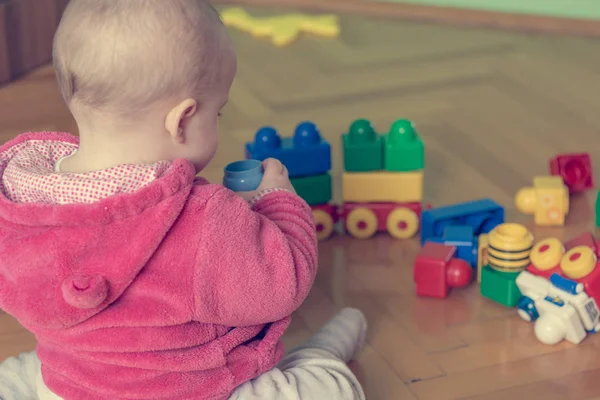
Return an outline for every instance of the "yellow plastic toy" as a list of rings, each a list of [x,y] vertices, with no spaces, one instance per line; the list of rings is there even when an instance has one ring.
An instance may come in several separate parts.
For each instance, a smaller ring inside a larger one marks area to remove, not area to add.
[[[344,202],[359,202],[375,203],[380,202],[401,203],[420,202],[423,197],[423,182],[424,178],[423,171],[416,171],[399,173],[397,172],[344,172],[342,175],[342,198]]]
[[[478,250],[477,273],[477,282],[480,283],[481,281],[481,271],[484,266],[488,264],[487,255],[488,248],[489,242],[489,234],[481,234],[478,239]]]
[[[505,223],[495,227],[487,236],[487,264],[482,267],[480,274],[480,291],[483,296],[491,300],[508,307],[515,307],[521,295],[516,280],[529,263],[534,239],[532,233],[523,225],[512,223]]]
[[[315,226],[317,227],[317,239],[320,241],[325,240],[331,237],[335,228],[335,224],[333,219],[331,215],[325,211],[320,209],[313,209],[313,214],[315,222]]]
[[[530,260],[530,253],[532,249],[534,239],[531,233],[525,226],[514,223],[504,223],[493,229],[489,234],[487,239],[488,243],[487,257],[488,265],[493,269],[504,272],[513,272],[525,270]]]
[[[557,238],[546,238],[535,245],[532,250],[530,256],[531,262],[536,269],[542,271],[547,271],[559,265],[565,252],[565,249],[561,241]]]
[[[528,187],[520,189],[515,198],[515,203],[518,210],[525,214],[533,214],[537,225],[544,226],[560,226],[564,225],[566,216],[569,211],[569,192],[563,181],[562,177],[558,176],[541,176],[533,178],[533,187]]]
[[[577,246],[565,253],[561,261],[560,266],[562,271],[566,277],[574,280],[583,278],[590,274],[595,269],[597,261],[597,257],[592,249],[586,246]]]
[[[529,263],[534,239],[530,231],[523,225],[512,223],[504,223],[496,227],[488,234],[483,234],[479,236],[478,243],[478,262],[477,281],[481,284],[481,273],[484,266],[489,265],[490,268],[500,272],[512,272],[521,271],[525,269]]]
[[[320,36],[333,38],[338,36],[340,32],[339,21],[337,15],[327,15],[315,16],[297,13],[280,16],[259,18],[251,16],[242,8],[237,7],[224,10],[221,15],[224,25],[249,33],[255,37],[270,37],[272,42],[276,46],[281,47],[290,44],[299,36],[300,32],[304,32]]]

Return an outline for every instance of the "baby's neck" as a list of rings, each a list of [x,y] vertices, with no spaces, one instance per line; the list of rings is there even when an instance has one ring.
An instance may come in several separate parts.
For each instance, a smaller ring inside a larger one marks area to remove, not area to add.
[[[168,158],[165,154],[165,148],[158,133],[146,131],[140,132],[92,131],[80,129],[80,143],[78,151],[61,163],[61,173],[81,173],[102,170],[124,164],[151,164]]]

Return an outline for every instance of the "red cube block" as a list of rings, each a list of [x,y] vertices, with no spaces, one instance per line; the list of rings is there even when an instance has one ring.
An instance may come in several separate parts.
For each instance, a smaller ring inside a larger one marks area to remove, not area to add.
[[[570,193],[575,193],[584,191],[593,188],[594,184],[590,153],[574,153],[572,154],[561,154],[556,156],[550,160],[549,167],[551,175],[561,176]]]
[[[591,248],[598,257],[599,253],[598,244],[594,236],[591,232],[587,232],[581,234],[578,236],[571,239],[564,244],[565,252],[570,250],[575,247],[580,246],[585,246]]]
[[[414,279],[416,286],[417,295],[427,297],[446,298],[449,294],[450,288],[458,288],[467,286],[471,281],[473,277],[473,270],[469,263],[461,259],[454,258],[456,251],[455,247],[433,242],[426,242],[421,250],[416,257],[414,267]]]

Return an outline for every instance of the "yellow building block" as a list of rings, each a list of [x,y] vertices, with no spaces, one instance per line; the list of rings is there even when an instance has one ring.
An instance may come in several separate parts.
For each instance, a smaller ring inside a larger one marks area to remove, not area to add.
[[[487,258],[487,254],[489,242],[489,238],[488,234],[481,234],[478,238],[478,250],[477,273],[477,282],[480,283],[481,281],[481,273],[482,269],[488,262]]]
[[[539,176],[533,178],[533,187],[528,187],[520,189],[516,195],[515,202],[517,209],[524,214],[534,215],[536,225],[545,226],[560,226],[564,225],[566,216],[569,211],[569,192],[563,181],[562,177],[558,176]]]
[[[344,202],[393,202],[397,203],[420,202],[423,197],[423,182],[424,180],[423,171],[399,172],[388,172],[384,171],[378,172],[344,172],[342,175],[342,198]]]
[[[224,24],[250,34],[256,37],[270,37],[273,44],[277,46],[284,46],[294,41],[303,32],[326,37],[337,37],[340,32],[340,27],[337,15],[322,15],[316,16],[297,13],[271,17],[254,17],[247,13],[243,8],[236,7],[224,10],[221,15]]]

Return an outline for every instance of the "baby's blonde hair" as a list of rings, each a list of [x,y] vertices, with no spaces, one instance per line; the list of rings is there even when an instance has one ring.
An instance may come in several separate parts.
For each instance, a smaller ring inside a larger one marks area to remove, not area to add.
[[[204,0],[71,0],[66,9],[55,37],[53,54],[58,83],[64,99],[69,106],[75,101],[83,106],[112,113],[125,114],[142,110],[159,101],[179,95],[197,96],[209,85],[217,71],[208,65],[217,61],[221,22],[217,12]]]

